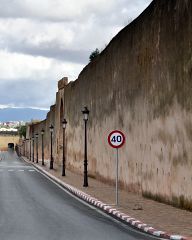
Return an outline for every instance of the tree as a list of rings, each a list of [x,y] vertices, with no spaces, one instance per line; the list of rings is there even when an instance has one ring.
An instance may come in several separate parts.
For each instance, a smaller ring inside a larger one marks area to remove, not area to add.
[[[99,55],[100,53],[99,49],[97,48],[90,54],[89,58],[90,62],[94,60],[93,59]]]
[[[26,139],[26,127],[27,126],[23,125],[18,128],[18,132],[20,137],[24,136]]]

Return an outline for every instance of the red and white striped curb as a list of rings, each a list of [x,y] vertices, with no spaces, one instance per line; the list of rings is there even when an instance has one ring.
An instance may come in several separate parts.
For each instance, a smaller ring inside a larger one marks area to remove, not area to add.
[[[45,170],[39,166],[32,163],[36,168],[52,179],[71,193],[83,200],[93,205],[114,217],[141,231],[160,238],[174,240],[189,240],[188,238],[178,235],[172,235],[167,233],[163,231],[159,231],[148,225],[143,223],[140,221],[135,219],[128,215],[121,212],[115,208],[102,202],[86,193],[85,193],[74,187],[70,185],[65,183]]]

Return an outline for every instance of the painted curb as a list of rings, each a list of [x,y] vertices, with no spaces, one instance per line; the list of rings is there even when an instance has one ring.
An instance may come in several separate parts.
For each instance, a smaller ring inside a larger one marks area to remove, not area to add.
[[[142,232],[150,234],[150,235],[164,239],[177,240],[189,240],[191,239],[178,235],[172,235],[165,232],[164,231],[160,231],[128,215],[123,213],[109,205],[104,203],[84,192],[62,181],[45,170],[41,167],[33,163],[34,162],[26,161],[23,157],[22,159],[27,162],[31,164],[37,169],[53,180],[61,186],[63,187],[71,193],[90,204],[93,205],[109,215],[119,220],[136,229]]]

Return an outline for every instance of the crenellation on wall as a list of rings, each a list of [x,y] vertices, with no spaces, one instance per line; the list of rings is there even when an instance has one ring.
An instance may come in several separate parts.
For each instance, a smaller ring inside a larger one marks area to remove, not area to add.
[[[60,90],[64,88],[68,83],[68,77],[66,77],[62,78],[62,79],[58,81],[58,90]]]

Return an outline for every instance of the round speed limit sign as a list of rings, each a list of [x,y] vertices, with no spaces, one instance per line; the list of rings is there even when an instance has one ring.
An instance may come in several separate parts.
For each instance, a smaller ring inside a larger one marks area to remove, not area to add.
[[[122,147],[125,142],[125,138],[124,134],[120,131],[118,130],[114,130],[116,131],[112,131],[109,135],[108,138],[108,142],[110,145],[110,146],[114,148],[118,148]]]

